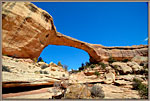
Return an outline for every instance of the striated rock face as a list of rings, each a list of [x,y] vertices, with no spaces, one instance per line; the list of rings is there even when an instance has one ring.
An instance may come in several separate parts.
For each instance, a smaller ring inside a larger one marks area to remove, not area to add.
[[[63,45],[77,48],[81,49],[85,51],[89,54],[91,63],[92,62],[107,61],[110,56],[117,60],[128,59],[130,59],[129,60],[138,55],[141,56],[148,56],[148,46],[146,45],[133,46],[129,47],[130,46],[122,47],[107,47],[100,45],[83,42],[57,32],[57,31],[54,25],[52,16],[50,15],[45,11],[37,7],[36,6],[29,2],[6,2],[2,4],[2,53],[10,56],[26,58],[32,58],[39,57],[40,54],[45,47],[49,45]]]
[[[30,87],[32,88],[42,86],[54,86],[52,85],[56,82],[61,82],[63,80],[67,80],[69,77],[68,71],[67,73],[62,67],[58,66],[53,67],[53,65],[49,64],[46,65],[47,64],[43,62],[43,64],[41,63],[33,63],[35,62],[30,63],[30,61],[26,61],[26,59],[21,59],[8,57],[6,56],[2,56],[2,87],[4,88],[3,93],[9,91],[10,88],[14,89],[18,87]],[[41,67],[44,65],[46,66],[45,68]],[[54,71],[52,71],[52,68],[56,70]]]

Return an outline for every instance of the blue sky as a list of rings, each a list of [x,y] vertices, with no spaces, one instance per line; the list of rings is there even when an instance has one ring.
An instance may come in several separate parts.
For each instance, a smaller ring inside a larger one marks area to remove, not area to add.
[[[56,26],[58,32],[62,32],[61,33],[77,39],[86,42],[96,44],[101,44],[105,46],[128,46],[144,44],[148,44],[148,42],[146,38],[148,37],[148,4],[145,2],[31,2],[40,8],[47,11],[53,17],[55,26]],[[71,68],[76,69],[81,66],[81,63],[83,63],[90,60],[89,59],[88,53],[82,50],[71,47],[65,46],[58,46],[50,45],[44,49],[40,56],[42,57],[44,61],[48,63],[53,62],[57,64],[58,61],[61,61],[62,64],[67,64],[70,70]]]

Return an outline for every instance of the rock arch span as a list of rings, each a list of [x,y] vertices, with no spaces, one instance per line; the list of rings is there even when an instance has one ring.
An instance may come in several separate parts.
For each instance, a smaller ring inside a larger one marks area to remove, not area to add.
[[[55,26],[54,25],[52,16],[50,15],[45,11],[41,9],[29,2],[6,2],[2,4],[2,53],[11,56],[19,57],[24,58],[32,58],[39,57],[40,54],[44,48],[48,45],[63,45],[77,48],[81,49],[85,51],[89,54],[91,63],[92,62],[94,62],[107,61],[110,56],[111,56],[117,60],[121,60],[126,58],[130,59],[137,55],[144,56],[148,56],[148,46],[146,45],[131,46],[121,47],[107,47],[100,45],[96,44],[92,44],[81,41],[78,40],[62,34],[58,32],[57,31]]]

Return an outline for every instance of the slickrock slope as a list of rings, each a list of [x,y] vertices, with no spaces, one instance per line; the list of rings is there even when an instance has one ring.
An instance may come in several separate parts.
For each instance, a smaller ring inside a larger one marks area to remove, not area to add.
[[[77,40],[68,36],[66,36],[58,32],[57,31],[54,25],[52,16],[45,11],[28,2],[7,2],[2,4],[2,53],[10,56],[26,58],[30,58],[39,57],[40,54],[44,48],[48,45],[63,45],[77,48],[81,49],[85,51],[89,54],[91,63],[92,62],[96,62],[103,61],[104,59],[106,62],[111,55],[115,60],[130,59],[137,55],[144,56],[148,56],[148,46],[146,45],[133,46],[129,47],[130,46],[122,47],[107,47],[100,45],[95,44],[91,44]]]
[[[62,82],[63,80],[67,80],[69,77],[69,73],[62,68],[61,66],[57,66],[57,65],[53,63],[47,64],[43,62],[34,63],[31,59],[21,59],[4,56],[2,56],[2,78],[3,98],[7,97],[11,95],[12,96],[17,96],[21,94],[21,96],[23,91],[33,91],[37,89],[49,87],[50,88],[57,82]],[[10,94],[8,93],[12,93],[12,95]],[[17,95],[14,93],[18,93]],[[26,95],[26,93],[23,94],[24,95]],[[32,93],[28,94],[31,95]],[[40,97],[38,96],[37,96],[35,97]],[[40,93],[42,93],[41,91]],[[45,91],[44,93],[46,93]],[[34,95],[34,92],[33,93]],[[49,99],[49,96],[48,97]]]
[[[63,84],[64,80],[68,80],[69,76],[69,73],[62,68],[61,66],[57,66],[57,65],[51,62],[50,64],[44,63],[45,62],[40,62],[36,63],[30,59],[22,59],[14,58],[6,56],[2,56],[2,94],[3,92],[2,98],[5,99],[28,99],[46,99],[53,98],[51,97],[55,94],[54,89],[56,89],[54,85],[61,83],[63,88],[64,82]],[[58,91],[58,93],[61,93],[63,91]]]

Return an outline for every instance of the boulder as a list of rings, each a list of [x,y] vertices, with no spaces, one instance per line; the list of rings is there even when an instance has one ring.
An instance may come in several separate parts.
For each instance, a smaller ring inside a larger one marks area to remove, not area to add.
[[[131,67],[134,72],[137,72],[142,70],[144,68],[137,63],[133,61],[131,62],[127,62],[127,65]]]
[[[94,75],[95,71],[86,71],[83,73],[87,76],[89,76]]]
[[[57,67],[59,66],[54,63],[52,61],[49,65],[49,66],[53,67]]]
[[[65,95],[65,99],[88,99],[91,95],[91,93],[89,89],[84,85],[79,84],[75,84],[70,86],[69,86],[66,91]]]
[[[130,60],[133,61],[139,64],[142,62],[148,62],[148,57],[147,56],[143,56],[137,55]]]
[[[108,66],[104,69],[106,69],[106,71],[108,71],[112,69],[110,66]]]
[[[44,62],[39,62],[37,63],[39,67],[40,66],[44,65],[48,67],[48,64]]]
[[[132,68],[130,67],[125,63],[119,62],[114,62],[113,61],[112,66],[117,68],[114,68],[120,72],[120,74],[125,74],[132,73]]]
[[[105,78],[104,83],[108,84],[114,82],[115,80],[115,74],[111,72],[107,73],[105,73]]]

